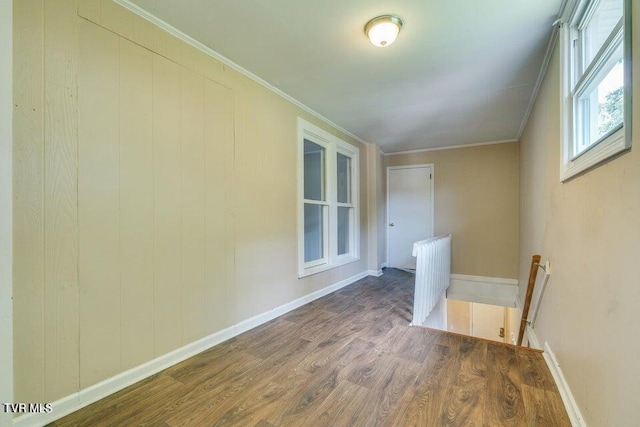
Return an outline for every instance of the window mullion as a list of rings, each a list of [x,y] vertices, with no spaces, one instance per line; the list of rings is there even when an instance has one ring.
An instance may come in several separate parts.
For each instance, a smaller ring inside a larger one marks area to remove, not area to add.
[[[305,199],[304,198],[303,203],[307,204],[324,205],[328,205],[330,204],[326,201],[317,200],[311,199]]]
[[[329,178],[328,187],[328,199],[330,203],[329,213],[330,223],[329,229],[330,231],[329,243],[330,251],[330,259],[331,264],[334,264],[337,257],[337,189],[337,166],[336,155],[337,151],[334,143],[330,148],[328,155],[328,164],[327,173]]]
[[[579,77],[571,93],[571,96],[575,96],[584,88],[590,85],[614,52],[619,47],[623,40],[624,28],[622,17],[606,41],[586,69]]]

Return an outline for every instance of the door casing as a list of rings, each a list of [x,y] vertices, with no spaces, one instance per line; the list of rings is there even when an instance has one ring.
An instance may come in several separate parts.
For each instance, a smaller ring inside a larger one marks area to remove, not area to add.
[[[434,204],[435,197],[434,196],[435,169],[433,163],[429,163],[427,164],[422,164],[398,166],[388,166],[386,173],[386,221],[385,225],[386,233],[385,231],[386,241],[385,240],[386,248],[386,264],[390,267],[390,254],[391,248],[389,236],[390,232],[390,220],[389,216],[390,208],[390,175],[392,170],[423,168],[428,168],[431,175],[430,184],[430,210],[429,214],[430,222],[430,237],[433,237],[435,232],[435,221],[434,217],[435,213]]]

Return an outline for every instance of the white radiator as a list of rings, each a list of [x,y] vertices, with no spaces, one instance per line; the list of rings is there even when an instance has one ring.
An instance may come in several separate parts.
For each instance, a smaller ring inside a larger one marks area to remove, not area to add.
[[[443,299],[450,282],[451,264],[451,235],[449,234],[414,243],[413,252],[413,256],[417,258],[414,301],[413,318],[412,325],[425,325],[427,318],[437,303]]]

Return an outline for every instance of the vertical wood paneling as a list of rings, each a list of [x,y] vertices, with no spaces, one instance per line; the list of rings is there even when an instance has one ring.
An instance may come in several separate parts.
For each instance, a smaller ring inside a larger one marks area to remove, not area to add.
[[[122,370],[131,368],[153,358],[153,158],[152,135],[152,80],[153,70],[152,53],[122,38],[120,43],[120,238],[121,287],[122,295]]]
[[[232,194],[230,190],[232,186],[231,178],[233,159],[233,95],[231,91],[209,80],[205,80],[205,151],[206,167],[205,188],[206,240],[205,244],[206,276],[206,334],[211,334],[227,326],[227,301],[226,288],[231,283],[233,272],[233,223],[229,213]]]
[[[181,288],[181,164],[180,131],[180,66],[155,54],[153,60],[153,105],[152,110],[153,126],[154,175],[154,354],[161,355],[179,347],[182,343]]]
[[[13,176],[14,188],[13,213],[14,244],[13,249],[14,262],[13,277],[14,337],[14,402],[37,402],[44,401],[44,294],[44,200],[44,139],[43,132],[44,120],[43,65],[43,0],[25,0],[14,3],[14,131]]]
[[[101,0],[78,0],[77,8],[77,12],[79,16],[89,20],[99,25],[101,21]]]
[[[152,49],[153,45],[154,29],[154,25],[150,22],[143,18],[137,15],[133,15],[133,41],[148,49]]]
[[[181,65],[181,52],[182,42],[160,27],[154,26],[153,29],[153,43],[152,50],[160,55],[173,61]]]
[[[205,203],[204,109],[204,78],[185,68],[181,68],[181,133],[182,207],[182,343],[186,344],[205,336]]]
[[[101,20],[100,22],[103,27],[112,31],[121,36],[131,40],[133,36],[133,14],[120,5],[111,0],[101,0],[100,10],[101,8]]]
[[[119,39],[115,34],[82,20],[80,26],[80,63],[78,76],[79,94],[79,179],[78,183],[80,248],[79,275],[81,289],[80,308],[80,334],[81,384],[83,388],[120,372],[120,348],[121,342],[120,309],[119,201]]]
[[[45,0],[44,18],[45,126],[44,204],[45,208],[44,251],[45,292],[44,297],[45,347],[45,401],[52,401],[78,390],[79,385],[78,320],[78,248],[77,173],[78,126],[77,117],[77,6],[75,0]]]

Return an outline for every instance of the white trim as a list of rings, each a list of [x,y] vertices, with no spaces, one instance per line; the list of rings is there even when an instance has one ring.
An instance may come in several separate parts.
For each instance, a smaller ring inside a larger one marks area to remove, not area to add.
[[[586,427],[586,423],[575,400],[558,362],[548,343],[545,340],[543,356],[553,377],[563,402],[572,426],[577,427]]]
[[[559,37],[559,26],[556,20],[553,26],[552,33],[548,43],[542,65],[530,100],[517,135],[517,140],[521,139],[538,96],[541,87],[547,72],[549,64]],[[566,0],[565,0],[561,8],[562,11],[566,4]]]
[[[370,143],[361,138],[333,122],[319,113],[256,75],[207,46],[186,34],[137,5],[128,0],[112,0],[116,3],[122,6],[133,13],[161,28],[177,38],[219,61],[268,89],[339,131],[359,142],[365,145],[369,145]]]
[[[387,262],[383,262],[385,263],[382,263],[380,268],[382,269],[387,268]]]
[[[514,279],[456,274],[451,274],[450,286],[447,291],[447,298],[449,299],[466,301],[508,307],[517,307],[518,289],[518,280]]]
[[[586,424],[581,414],[568,384],[564,376],[557,360],[548,343],[545,340],[544,347],[541,346],[534,329],[528,324],[525,329],[525,336],[523,340],[523,344],[528,343],[529,347],[537,349],[543,350],[543,357],[553,377],[563,402],[571,423],[575,427],[586,427]],[[517,301],[517,307],[522,311],[522,302],[518,294]]]
[[[521,318],[523,306],[519,293],[518,294],[516,297],[516,309],[517,307],[520,311],[520,316]]]
[[[596,168],[630,149],[632,142],[631,134],[632,122],[632,96],[631,16],[631,1],[624,0],[624,20],[615,27],[600,50],[583,71],[583,64],[576,64],[576,48],[580,52],[580,40],[578,28],[584,19],[582,12],[595,3],[590,0],[573,0],[566,3],[561,11],[563,24],[560,33],[560,137],[559,180],[564,182]],[[592,79],[605,68],[607,56],[617,48],[621,31],[624,31],[622,42],[624,46],[623,55],[625,64],[624,73],[624,119],[622,128],[579,153],[575,153],[576,133],[579,126],[575,122],[582,117],[576,113],[576,103],[583,91],[588,89]],[[577,39],[578,47],[574,46]]]
[[[430,216],[431,220],[430,229],[431,234],[428,238],[434,237],[435,231],[435,210],[434,206],[435,202],[434,188],[435,174],[435,167],[433,163],[426,164],[422,164],[398,166],[388,166],[386,169],[386,212],[385,235],[385,241],[386,247],[385,253],[387,261],[383,264],[385,268],[390,259],[389,230],[389,220],[388,216],[390,199],[389,194],[390,188],[389,184],[390,174],[390,170],[426,168],[430,170],[431,177],[430,180],[430,203],[431,209]]]
[[[383,275],[383,273],[382,269],[378,269],[380,270],[368,270],[368,275],[371,276],[375,277],[379,277]]]
[[[513,285],[518,286],[518,279],[504,278],[484,276],[469,275],[459,274],[451,274],[451,279],[454,279],[467,281],[488,283],[497,284]]]
[[[542,346],[541,346],[536,334],[534,330],[530,325],[526,325],[525,330],[525,338],[527,341],[530,348],[532,348],[542,350]],[[524,338],[523,341],[524,343]]]
[[[18,427],[35,426],[41,426],[52,422],[125,388],[137,382],[232,338],[324,296],[336,291],[370,275],[370,271],[365,271],[273,309],[240,322],[236,324],[136,367],[100,382],[92,386],[53,402],[53,411],[49,413],[41,413],[25,414],[14,419],[14,426]]]
[[[508,140],[503,140],[483,142],[477,143],[465,144],[449,146],[430,148],[422,149],[411,150],[396,152],[387,153],[383,152],[381,153],[385,156],[400,155],[407,154],[411,154],[425,152],[438,151],[454,149],[466,148],[482,146],[491,145],[519,142],[519,139],[506,139]]]
[[[297,166],[297,187],[298,205],[297,210],[298,252],[298,279],[314,274],[328,270],[360,260],[360,224],[359,220],[360,204],[360,187],[359,148],[343,140],[303,119],[298,116],[297,125],[298,143]],[[325,148],[325,199],[321,204],[327,206],[328,213],[324,219],[324,255],[322,259],[312,262],[304,263],[304,204],[308,202],[304,198],[304,139],[308,139]],[[336,156],[338,152],[351,158],[351,193],[352,201],[350,205],[354,214],[349,244],[350,250],[348,254],[337,255],[337,207],[348,205],[337,201],[336,186]]]
[[[13,402],[13,308],[12,304],[13,226],[12,206],[13,188],[12,163],[13,155],[12,151],[13,143],[12,127],[13,107],[13,4],[12,0],[3,0],[0,4],[0,344],[0,402]],[[12,414],[0,410],[0,426],[10,426],[12,422]]]

